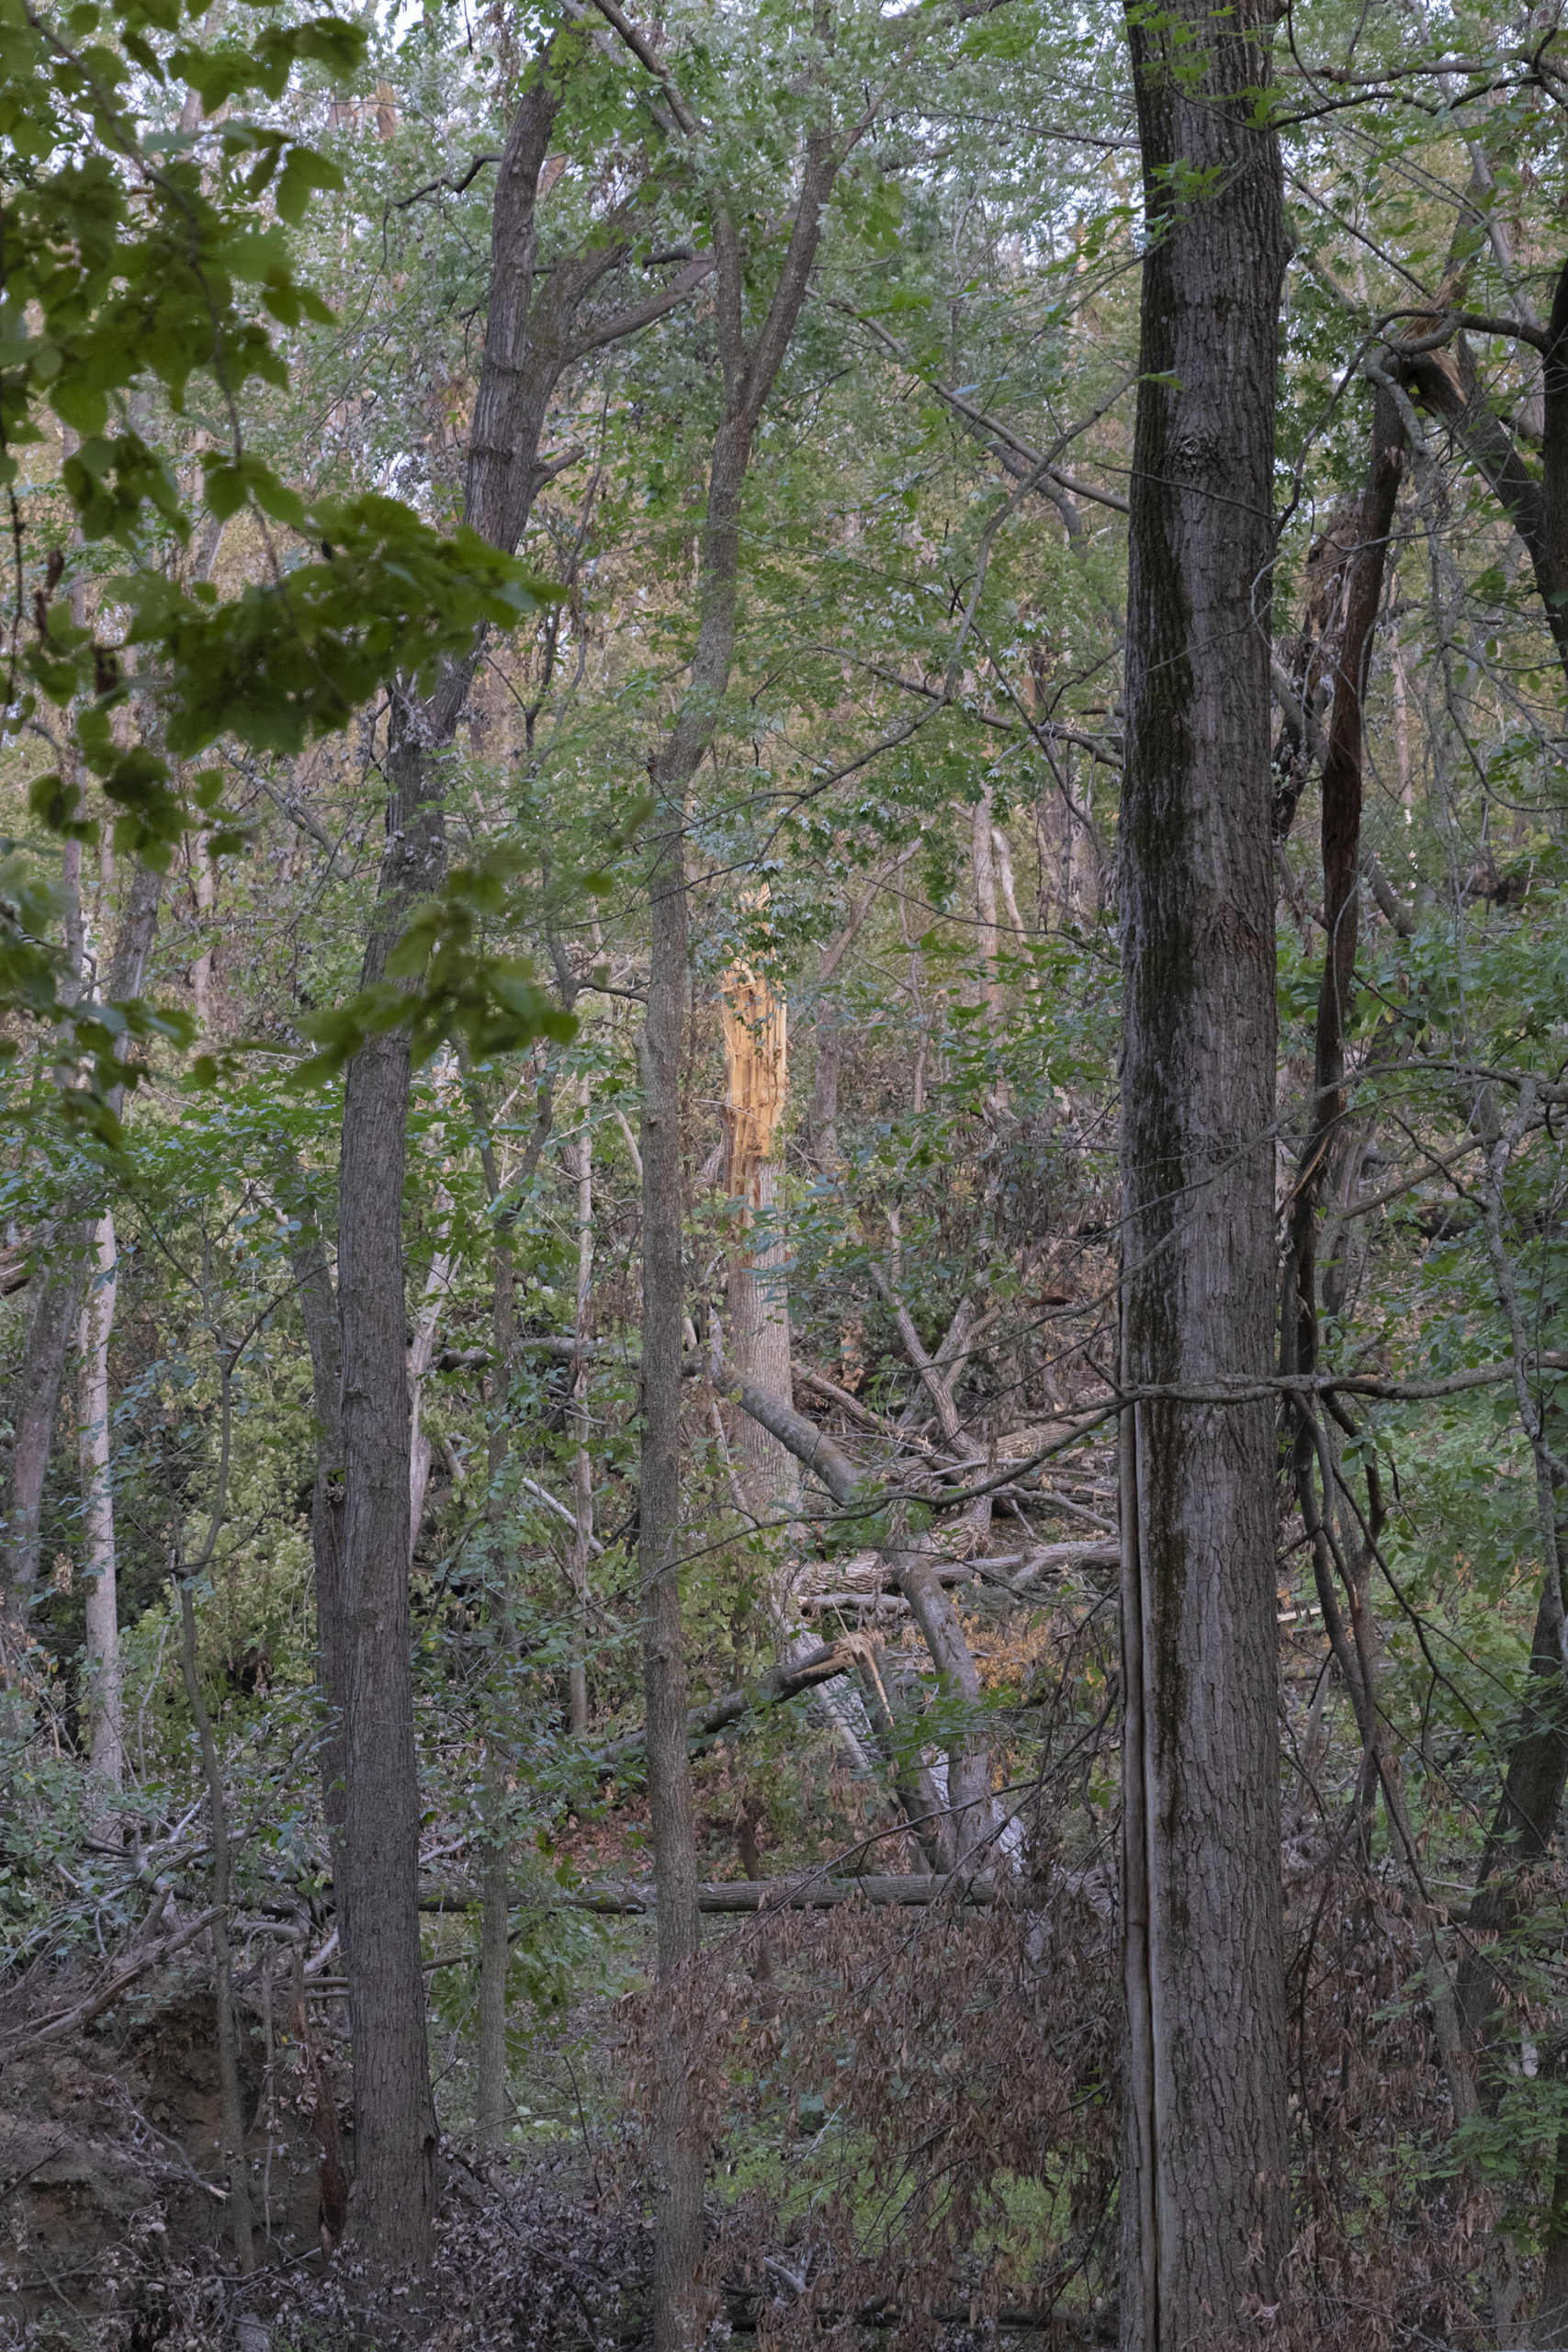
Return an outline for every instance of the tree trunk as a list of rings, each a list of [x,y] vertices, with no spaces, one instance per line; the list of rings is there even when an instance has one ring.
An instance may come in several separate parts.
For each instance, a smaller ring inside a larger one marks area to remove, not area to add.
[[[810,1123],[811,1148],[819,1171],[827,1175],[836,1174],[841,1166],[842,1155],[838,1131],[840,1060],[840,1034],[839,1006],[832,997],[824,993],[818,1001],[815,1027],[816,1049]]]
[[[41,1535],[40,1512],[66,1357],[78,1329],[90,1272],[98,1211],[91,1204],[78,1202],[54,1229],[38,1288],[13,1396],[14,1444],[5,1520],[6,1589],[0,1616],[0,1677],[15,1676],[29,1643],[28,1615],[36,1589]],[[103,992],[110,1001],[139,995],[156,931],[163,877],[150,868],[136,866]],[[111,1094],[111,1108],[119,1110],[121,1089]]]
[[[770,1159],[752,1170],[743,1213],[747,1225],[734,1246],[728,1287],[731,1354],[739,1373],[753,1385],[788,1403],[793,1401],[792,1345],[789,1311],[786,1240],[771,1220],[778,1206],[778,1169]],[[756,1517],[766,1520],[798,1509],[801,1479],[794,1457],[756,1423],[744,1416],[736,1433],[749,1503]],[[753,1217],[766,1220],[760,1239],[754,1239]]]
[[[569,1573],[578,1602],[576,1648],[569,1674],[570,1728],[573,1735],[586,1735],[590,1722],[587,1672],[589,1576],[593,1535],[592,1458],[588,1443],[591,1423],[588,1403],[589,1366],[581,1351],[573,1360],[568,1419],[572,1436],[573,1529],[568,1554]],[[571,1168],[576,1188],[577,1257],[574,1331],[580,1345],[589,1340],[592,1274],[592,1145],[590,1084],[585,1074],[581,1084],[581,1126],[572,1148]]]
[[[1472,1933],[1463,1945],[1457,1986],[1460,2010],[1472,2044],[1484,2049],[1501,2001],[1488,1944],[1477,1939],[1505,1934],[1517,1917],[1520,1877],[1548,1854],[1555,1836],[1568,1776],[1568,1697],[1563,1667],[1565,1614],[1557,1558],[1547,1562],[1532,1640],[1526,1692],[1509,1748],[1503,1791],[1487,1837],[1467,1920]]]
[[[642,1588],[647,1773],[658,1890],[658,1967],[661,1994],[658,2023],[653,2300],[655,2352],[685,2352],[699,2338],[695,2278],[702,2254],[704,2151],[698,2143],[688,2062],[693,1990],[686,1980],[698,1949],[694,1826],[686,1738],[687,1692],[679,1577],[681,1541],[680,1428],[684,1298],[679,1072],[687,980],[687,903],[683,865],[683,802],[664,795],[657,814],[660,833],[651,883],[652,941],[646,1023],[640,1042],[643,1092],[641,1437],[638,1565]]]
[[[1551,2206],[1543,2229],[1543,2263],[1541,2289],[1532,2336],[1533,2345],[1541,2347],[1568,2347],[1568,2127],[1561,2127],[1558,2132],[1551,2195]],[[1568,2052],[1559,2048],[1552,2062],[1552,2070],[1560,2080],[1568,2065]]]
[[[213,1893],[220,1911],[212,1923],[218,2063],[221,2122],[229,2179],[230,2219],[236,2260],[243,2274],[254,2272],[255,2259],[232,1989],[232,1967],[226,1914],[231,1899],[231,1860],[222,1776],[209,1716],[200,1690],[192,1578],[182,1576],[179,1586],[182,1638],[181,1652],[183,1679],[197,1734],[208,1798],[213,1858]]]
[[[771,1219],[778,1204],[778,1172],[773,1148],[787,1096],[787,1006],[765,977],[743,960],[733,963],[724,978],[722,1014],[726,1065],[725,1180],[739,1222],[732,1244],[728,1279],[729,1352],[739,1376],[759,1389],[792,1404],[793,1390],[785,1244]],[[744,1416],[737,1433],[749,1508],[759,1520],[798,1506],[800,1481],[795,1459],[758,1424]],[[759,894],[748,893],[745,903],[755,908]],[[758,1218],[765,1220],[760,1239],[755,1237]]]
[[[344,1101],[338,1261],[344,1473],[342,1691],[345,1773],[342,1884],[349,1932],[344,1950],[354,2058],[355,2176],[349,2211],[349,2234],[389,2268],[424,2269],[433,2251],[437,2131],[429,2072],[418,1906],[419,1793],[410,1654],[410,1418],[401,1226],[410,1052],[406,1034],[376,1037],[349,1064]],[[400,921],[379,927],[366,977],[375,979]],[[422,831],[413,808],[406,809],[412,864]]]
[[[428,1272],[420,1313],[408,1351],[409,1365],[411,1430],[409,1474],[410,1494],[410,1569],[420,1536],[427,1499],[430,1476],[438,1447],[422,1425],[423,1391],[434,1356],[442,1307],[461,1261],[454,1252],[442,1248],[433,1261]],[[451,1203],[443,1191],[438,1197],[449,1212]]]
[[[1317,1010],[1312,1113],[1292,1193],[1280,1329],[1281,1372],[1312,1375],[1319,1367],[1318,1235],[1321,1203],[1337,1197],[1353,1136],[1348,1118],[1345,1039],[1353,1004],[1359,910],[1366,679],[1382,592],[1388,540],[1404,469],[1404,429],[1392,394],[1381,389],[1375,397],[1371,456],[1365,487],[1337,529],[1325,534],[1330,558],[1341,545],[1339,559],[1313,589],[1312,603],[1324,625],[1304,691],[1314,693],[1314,676],[1332,683],[1333,696],[1321,784],[1321,840],[1326,940]],[[1304,1525],[1311,1537],[1314,1578],[1327,1634],[1356,1715],[1367,1765],[1364,1838],[1379,1779],[1393,1810],[1401,1810],[1376,1697],[1376,1635],[1371,1605],[1371,1551],[1357,1532],[1353,1545],[1344,1539],[1336,1435],[1304,1397],[1298,1403],[1291,1466]]]
[[[505,1796],[494,1754],[487,1761],[488,1833],[482,1883],[479,2014],[476,2055],[475,2134],[480,2147],[493,2151],[503,2144],[507,2126],[508,2091],[506,2033],[511,1879],[509,1846],[500,1816]]]
[[[679,1588],[680,1516],[679,1422],[683,1306],[679,1060],[687,985],[688,916],[684,841],[689,787],[713,740],[734,661],[742,497],[756,429],[798,320],[819,245],[823,215],[842,155],[820,129],[811,130],[787,250],[767,312],[750,349],[743,339],[745,254],[728,209],[716,208],[716,322],[725,403],[712,449],[699,572],[700,616],[696,649],[679,713],[652,766],[649,976],[646,1022],[639,1047],[643,1090],[643,1203],[642,1435],[639,1498],[639,1563],[644,1596],[644,1658],[649,1800],[659,1895],[659,1969],[663,1990],[653,2164],[659,2185],[653,2254],[653,2325],[656,2352],[683,2352],[698,2339],[704,2160],[685,2059],[679,1982],[698,1949],[694,1838],[686,1740],[686,1680]],[[696,128],[682,102],[685,129]]]
[[[1125,1001],[1122,1071],[1122,1365],[1127,1386],[1269,1379],[1273,1322],[1274,898],[1269,829],[1269,643],[1276,341],[1284,246],[1278,142],[1254,118],[1269,65],[1254,0],[1226,18],[1179,0],[1165,17],[1129,13],[1150,241],[1144,266],[1139,390],[1134,455],[1120,894]],[[1178,2352],[1240,2324],[1250,2297],[1270,2302],[1289,2236],[1272,1498],[1275,1456],[1269,1408],[1149,1401],[1123,1416],[1122,1604],[1125,2063],[1121,2330],[1128,2352]],[[1213,175],[1205,193],[1173,198],[1177,174]]]
[[[411,1063],[406,1032],[373,1037],[348,1066],[343,1114],[338,1264],[342,1369],[344,1813],[343,1876],[351,1931],[345,1952],[355,2055],[357,2172],[350,2213],[350,2232],[390,2264],[423,2270],[431,2259],[437,2132],[429,2080],[417,1907],[418,1794],[408,1637],[411,1428],[401,1215]],[[684,299],[709,266],[699,257],[653,300],[572,335],[580,304],[626,253],[618,237],[592,234],[536,288],[537,186],[561,97],[545,60],[522,99],[499,167],[485,350],[476,398],[465,489],[464,521],[507,554],[519,547],[536,493],[551,472],[538,454],[552,392],[573,357],[634,332]],[[403,684],[393,691],[384,767],[389,783],[388,838],[363,982],[378,983],[413,904],[438,890],[446,872],[444,754],[455,740],[482,645],[482,631],[425,700]]]
[[[82,1317],[80,1344],[82,1363],[80,1453],[84,1499],[85,1571],[89,1579],[86,1602],[86,1652],[92,1770],[118,1788],[124,1770],[124,1724],[111,1462],[108,1351],[118,1290],[118,1253],[113,1218],[107,1212],[95,1227],[96,1272],[91,1283]]]
[[[320,1759],[324,1815],[332,1848],[338,1930],[345,1962],[350,1941],[343,1838],[346,1781],[343,1713],[346,1652],[343,1570],[343,1464],[341,1422],[342,1360],[333,1280],[316,1209],[293,1165],[285,1171],[288,1192],[293,1194],[294,1227],[290,1254],[311,1363],[315,1454],[311,1532],[316,1617],[316,1675],[323,1718]]]

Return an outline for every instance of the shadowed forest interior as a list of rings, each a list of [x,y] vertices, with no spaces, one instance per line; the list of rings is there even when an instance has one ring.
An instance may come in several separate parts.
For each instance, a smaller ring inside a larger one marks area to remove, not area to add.
[[[1568,157],[1562,6],[1049,0],[492,0],[337,16],[276,0],[0,0],[0,2343],[117,2351],[784,2349],[1492,2352],[1568,2340]]]

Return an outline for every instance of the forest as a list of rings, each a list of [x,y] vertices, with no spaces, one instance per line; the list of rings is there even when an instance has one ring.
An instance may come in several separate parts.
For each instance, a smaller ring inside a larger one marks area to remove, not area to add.
[[[337,17],[305,0],[0,0],[0,2343],[43,2352],[1509,2352],[1568,2339],[1568,47],[1561,0],[425,0]]]

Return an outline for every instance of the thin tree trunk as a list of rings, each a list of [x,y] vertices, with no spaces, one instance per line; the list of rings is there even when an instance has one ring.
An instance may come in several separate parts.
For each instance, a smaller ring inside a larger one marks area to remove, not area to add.
[[[110,1443],[109,1346],[118,1290],[118,1253],[113,1216],[106,1213],[95,1229],[96,1268],[83,1312],[80,1342],[82,1363],[80,1452],[84,1498],[85,1568],[89,1580],[86,1602],[86,1652],[92,1770],[118,1788],[124,1771],[124,1723]]]
[[[345,1964],[351,1939],[347,1905],[347,1872],[343,1848],[346,1777],[343,1709],[346,1668],[345,1597],[343,1577],[343,1464],[341,1419],[342,1357],[335,1293],[324,1239],[313,1203],[292,1164],[286,1172],[295,1211],[290,1254],[311,1363],[315,1455],[311,1532],[316,1617],[316,1674],[323,1717],[320,1760],[324,1812],[333,1854],[335,1911]]]
[[[192,1577],[181,1577],[179,1588],[182,1634],[182,1675],[197,1737],[208,1798],[213,1857],[214,1901],[224,1908],[213,1921],[211,1931],[215,1967],[215,2002],[221,2122],[229,2179],[229,2214],[236,2259],[243,2275],[254,2272],[255,2256],[232,1991],[232,1968],[226,1912],[231,1899],[231,1871],[222,1776],[209,1716],[200,1690]]]
[[[652,767],[649,983],[639,1055],[643,1086],[643,1309],[639,1566],[644,1597],[643,1645],[649,1796],[659,1899],[658,1946],[661,1996],[654,2168],[658,2184],[653,2252],[653,2325],[656,2352],[685,2352],[698,2338],[704,2160],[686,2058],[682,1982],[698,1949],[694,1833],[686,1740],[686,1679],[678,1576],[680,1543],[680,1386],[683,1310],[679,1057],[687,988],[688,916],[684,841],[689,787],[714,737],[734,661],[742,496],[756,430],[806,299],[829,197],[842,155],[817,128],[806,140],[806,159],[787,249],[767,313],[750,349],[743,339],[745,256],[733,220],[721,205],[715,216],[716,311],[725,402],[713,447],[700,558],[698,639],[682,707]],[[677,119],[689,137],[698,125],[681,100]]]
[[[192,838],[190,854],[191,880],[197,918],[205,941],[190,969],[193,1008],[198,1030],[204,1036],[210,1028],[213,952],[210,940],[205,938],[210,921],[216,899],[215,878],[206,833],[199,833]]]
[[[660,1998],[656,2029],[658,2074],[653,2153],[657,2199],[652,2268],[655,2352],[688,2352],[700,2335],[696,2279],[702,2254],[704,2152],[698,2143],[688,2055],[693,1989],[686,1981],[698,1950],[694,1824],[686,1738],[687,1690],[679,1579],[681,1515],[680,1452],[683,1283],[679,1069],[685,1006],[688,954],[682,777],[678,794],[663,793],[655,820],[661,828],[651,881],[651,947],[646,1023],[639,1044],[643,1094],[641,1436],[638,1524],[648,1782],[658,1895],[657,1952]]]
[[[428,1272],[420,1316],[409,1346],[409,1365],[411,1431],[409,1471],[410,1495],[410,1558],[411,1567],[421,1532],[436,1445],[422,1426],[423,1390],[434,1355],[442,1306],[460,1262],[456,1254],[443,1249],[435,1255]],[[439,1197],[449,1207],[444,1193]]]
[[[976,918],[976,940],[981,960],[981,1000],[987,1007],[987,1033],[993,1042],[999,1034],[1002,1017],[1002,993],[998,965],[999,945],[998,878],[994,840],[993,797],[987,788],[974,807],[971,827],[971,864]],[[1010,1101],[1006,1080],[999,1074],[993,1078],[987,1090],[987,1108],[993,1114],[1005,1114]]]
[[[589,1580],[593,1536],[592,1455],[588,1445],[591,1423],[588,1403],[589,1364],[581,1351],[573,1360],[568,1416],[572,1437],[573,1530],[568,1552],[569,1575],[578,1601],[576,1652],[570,1668],[569,1690],[570,1729],[574,1736],[584,1736],[591,1725],[587,1673]],[[573,1331],[581,1348],[589,1340],[593,1261],[592,1194],[592,1146],[590,1083],[585,1073],[579,1091],[581,1125],[571,1152],[576,1189],[577,1260]]]
[[[1487,1837],[1468,1915],[1471,1934],[1464,1946],[1457,1981],[1458,2005],[1472,2043],[1484,2051],[1500,2003],[1500,1991],[1489,1948],[1490,1938],[1506,1933],[1517,1916],[1520,1877],[1545,1857],[1555,1837],[1568,1776],[1568,1677],[1564,1671],[1565,1614],[1558,1558],[1546,1563],[1532,1639],[1526,1691],[1508,1752],[1503,1790]]]
[[[410,1432],[401,1216],[411,1066],[409,1036],[402,1031],[372,1038],[348,1065],[340,1160],[339,1306],[343,1369],[344,1883],[350,1922],[375,1920],[376,1933],[352,1933],[345,1951],[355,2055],[356,2175],[350,2233],[389,2264],[423,2272],[432,2258],[437,2131],[430,2086],[417,1904],[418,1789],[409,1654]],[[709,266],[699,257],[654,300],[572,335],[579,307],[626,250],[616,235],[592,235],[536,286],[536,202],[561,92],[542,61],[521,102],[498,170],[486,342],[468,457],[465,522],[507,554],[519,546],[536,494],[552,471],[538,454],[552,393],[572,358],[637,330],[684,299]],[[414,904],[438,889],[446,873],[445,766],[482,647],[482,631],[425,700],[405,681],[392,692],[385,768],[390,785],[387,844],[363,978],[377,984]]]
[[[1543,2263],[1541,2287],[1532,2338],[1535,2346],[1552,2347],[1554,2352],[1568,2345],[1568,2126],[1559,2128],[1551,2192],[1551,2203],[1543,2232]],[[1559,2048],[1552,2060],[1552,2071],[1560,2081],[1568,2064],[1568,2051]]]
[[[728,1290],[730,1351],[738,1371],[753,1385],[788,1403],[793,1401],[792,1340],[789,1316],[786,1240],[773,1220],[778,1206],[778,1169],[771,1158],[752,1170],[743,1208],[745,1226],[733,1249]],[[736,1434],[750,1508],[761,1521],[795,1511],[799,1503],[800,1479],[795,1460],[756,1423],[744,1417]],[[753,1219],[764,1220],[761,1237],[756,1239]]]
[[[825,1174],[836,1172],[841,1165],[842,1156],[838,1131],[840,1060],[840,1028],[839,1008],[833,998],[824,994],[818,1001],[815,1023],[815,1057],[810,1126],[812,1150],[818,1168]]]
[[[344,1092],[340,1180],[338,1296],[343,1372],[341,1425],[344,1468],[342,1688],[345,1774],[342,1880],[350,1932],[344,1951],[354,2055],[355,2177],[349,2207],[349,2234],[389,2268],[426,2268],[433,2252],[438,2137],[429,2072],[418,1904],[419,1792],[410,1653],[410,1415],[401,1223],[410,1052],[406,1033],[376,1037],[349,1064]],[[404,764],[400,775],[405,840],[392,842],[389,862],[406,853],[412,874],[383,892],[383,910],[365,977],[376,980],[418,886],[420,847],[430,840]]]
[[[1326,941],[1317,1011],[1312,1117],[1291,1199],[1280,1331],[1281,1371],[1311,1375],[1319,1368],[1318,1236],[1321,1204],[1336,1196],[1352,1135],[1348,1120],[1345,1038],[1353,1003],[1359,932],[1366,683],[1372,639],[1382,593],[1388,541],[1404,467],[1404,430],[1393,398],[1382,389],[1376,394],[1368,481],[1344,524],[1345,554],[1328,582],[1314,591],[1314,603],[1335,617],[1324,634],[1322,673],[1333,681],[1333,698],[1322,777],[1322,852]],[[1380,1779],[1392,1808],[1403,1817],[1376,1699],[1377,1641],[1370,1592],[1371,1549],[1342,1540],[1337,1440],[1304,1400],[1297,1413],[1292,1465],[1326,1630],[1354,1710],[1370,1772],[1365,1784],[1369,1808]]]
[[[1139,392],[1133,461],[1120,896],[1125,1003],[1122,1073],[1122,1372],[1127,1386],[1268,1380],[1273,1324],[1274,898],[1269,831],[1269,595],[1277,332],[1284,247],[1279,145],[1256,115],[1269,68],[1256,0],[1223,18],[1189,0],[1156,19],[1128,12],[1150,235],[1144,263]],[[1126,2032],[1120,2332],[1128,2352],[1169,2352],[1220,2338],[1274,2291],[1289,2224],[1272,1509],[1274,1444],[1269,1408],[1146,1402],[1122,1417],[1123,1928]],[[1208,186],[1177,197],[1174,175]]]
[[[37,1584],[41,1536],[41,1506],[67,1353],[77,1333],[87,1284],[98,1212],[93,1203],[73,1203],[51,1238],[13,1394],[12,1417],[15,1433],[5,1516],[5,1592],[0,1606],[0,1677],[9,1679],[18,1672],[30,1640],[28,1618]],[[139,995],[156,930],[163,876],[140,865],[136,867],[102,994],[111,1001]],[[120,1089],[111,1094],[111,1109],[120,1108]]]
[[[507,2122],[508,2093],[506,2033],[511,1877],[509,1845],[500,1815],[506,1798],[493,1747],[486,1772],[487,1839],[482,1883],[479,1993],[476,2058],[475,2132],[479,2146],[494,2151],[504,2143]]]

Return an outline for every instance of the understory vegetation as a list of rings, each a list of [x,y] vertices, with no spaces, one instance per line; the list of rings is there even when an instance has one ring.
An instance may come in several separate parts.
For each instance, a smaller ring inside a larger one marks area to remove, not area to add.
[[[449,6],[317,18],[302,0],[0,0],[0,485],[8,503],[0,789],[0,2340],[37,2347],[767,2345],[1491,2347],[1568,2344],[1568,266],[1562,12],[1382,1],[1072,12],[1045,0]]]

